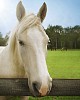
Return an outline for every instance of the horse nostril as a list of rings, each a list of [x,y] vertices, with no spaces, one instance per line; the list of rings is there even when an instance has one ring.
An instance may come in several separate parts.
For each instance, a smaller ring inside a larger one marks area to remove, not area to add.
[[[40,95],[39,90],[41,86],[41,84],[37,82],[33,82],[32,84],[34,92],[35,92],[35,94],[39,96]]]
[[[37,82],[35,82],[32,84],[35,91],[36,89],[39,90],[41,86],[41,84]]]

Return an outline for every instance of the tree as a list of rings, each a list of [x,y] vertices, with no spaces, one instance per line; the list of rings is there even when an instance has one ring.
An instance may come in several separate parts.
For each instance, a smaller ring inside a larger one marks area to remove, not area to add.
[[[5,41],[0,31],[0,46],[4,46],[5,45]]]
[[[0,31],[0,38],[2,38],[2,35]]]
[[[53,49],[54,48],[63,48],[63,47],[71,49],[75,49],[80,48],[80,26],[78,25],[77,25],[73,27],[68,27],[64,28],[61,26],[57,25],[55,26],[49,25],[47,29],[46,28],[46,33],[47,33],[50,39],[49,48]]]
[[[10,32],[11,31],[9,31],[4,38],[5,42],[6,45],[9,38]]]

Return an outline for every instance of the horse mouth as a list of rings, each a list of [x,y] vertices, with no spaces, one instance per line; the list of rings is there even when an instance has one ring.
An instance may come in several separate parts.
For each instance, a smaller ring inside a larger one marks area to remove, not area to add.
[[[38,90],[36,86],[35,88],[35,83],[32,88],[30,87],[29,87],[31,94],[32,92],[33,97],[41,97],[41,95]]]

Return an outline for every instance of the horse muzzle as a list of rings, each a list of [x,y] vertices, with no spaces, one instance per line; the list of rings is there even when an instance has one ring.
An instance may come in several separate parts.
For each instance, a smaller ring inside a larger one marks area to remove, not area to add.
[[[30,90],[34,96],[39,96],[37,97],[42,96],[44,96],[48,94],[49,94],[50,91],[52,86],[52,78],[51,80],[46,83],[48,84],[43,84],[40,82],[36,82],[38,81],[33,82],[30,86],[30,83],[29,85]]]

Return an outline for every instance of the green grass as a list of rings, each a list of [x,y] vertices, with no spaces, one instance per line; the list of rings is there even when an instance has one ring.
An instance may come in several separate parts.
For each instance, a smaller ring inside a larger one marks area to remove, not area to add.
[[[48,51],[47,62],[48,67],[50,74],[53,78],[80,78],[80,51]]]
[[[50,74],[52,78],[64,78],[68,79],[73,78],[73,79],[78,78],[80,78],[80,51],[78,50],[74,50],[70,51],[48,51],[47,60],[48,69]],[[55,97],[57,96],[53,97],[49,97],[37,98],[30,97],[29,100],[80,100],[80,97],[78,96],[74,96],[76,97],[72,96],[71,97],[69,96],[63,96]]]

